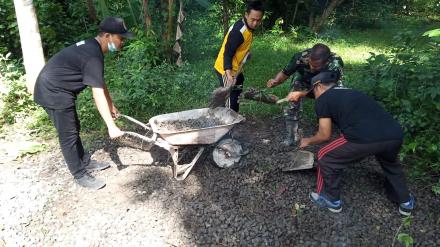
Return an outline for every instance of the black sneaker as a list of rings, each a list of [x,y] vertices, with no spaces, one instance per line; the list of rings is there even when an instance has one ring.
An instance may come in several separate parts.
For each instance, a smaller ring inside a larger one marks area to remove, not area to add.
[[[102,188],[105,187],[106,184],[103,182],[90,175],[90,174],[86,172],[84,175],[79,178],[75,178],[75,182],[81,186],[83,187],[97,190]]]
[[[95,160],[90,160],[88,164],[85,167],[86,170],[89,171],[97,171],[106,169],[110,167],[110,164],[106,162],[99,162]]]
[[[412,211],[414,208],[415,204],[415,200],[414,196],[410,194],[410,198],[408,202],[402,203],[399,204],[399,213],[404,216],[410,216]]]

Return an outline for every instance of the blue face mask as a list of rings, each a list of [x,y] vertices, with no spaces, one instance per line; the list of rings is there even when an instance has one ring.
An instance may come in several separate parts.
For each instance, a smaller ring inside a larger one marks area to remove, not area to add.
[[[112,37],[110,42],[108,42],[108,48],[109,52],[114,52],[118,51],[118,50],[115,44],[112,40]]]

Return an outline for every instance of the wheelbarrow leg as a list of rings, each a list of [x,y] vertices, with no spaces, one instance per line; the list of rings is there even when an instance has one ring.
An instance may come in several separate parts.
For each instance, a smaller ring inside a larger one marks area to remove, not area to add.
[[[206,147],[201,147],[198,152],[197,154],[190,163],[182,165],[178,165],[179,158],[178,155],[178,149],[174,150],[171,154],[173,161],[173,166],[172,168],[173,172],[173,176],[176,180],[181,181],[185,179],[187,177],[197,161],[199,159],[205,148]]]
[[[179,160],[178,153],[178,148],[170,148],[169,151],[171,155],[171,157],[173,161],[172,169],[173,177],[174,178],[178,177],[177,176],[177,165]]]

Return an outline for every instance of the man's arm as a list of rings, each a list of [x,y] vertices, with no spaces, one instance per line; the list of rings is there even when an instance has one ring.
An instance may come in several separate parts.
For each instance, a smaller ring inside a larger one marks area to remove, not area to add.
[[[100,114],[106,124],[108,129],[109,135],[112,139],[115,138],[119,137],[123,135],[123,133],[116,125],[113,120],[109,106],[113,103],[108,101],[106,96],[105,89],[103,88],[92,87],[92,92],[95,103]]]
[[[277,74],[274,78],[268,80],[266,84],[268,88],[274,87],[281,84],[286,80],[294,73],[296,72],[298,62],[301,57],[301,53],[296,53],[291,59],[287,65],[279,72]]]
[[[244,41],[243,35],[239,31],[235,30],[231,30],[229,33],[227,41],[225,45],[225,48],[223,56],[224,59],[223,64],[224,69],[228,80],[228,84],[232,83],[233,82],[233,78],[232,69],[233,68],[232,61],[237,49]]]
[[[320,144],[321,143],[329,140],[331,136],[332,127],[332,123],[331,118],[320,118],[319,121],[319,129],[317,133],[313,136],[308,138],[305,138],[301,139],[301,142],[299,147],[302,148],[306,147],[310,145]]]
[[[107,87],[108,86],[104,85],[104,90],[105,96],[107,100],[108,106],[109,108],[113,119],[117,118],[119,112],[115,106],[114,105],[111,97]]]
[[[289,102],[296,102],[300,100],[302,98],[306,96],[309,92],[310,91],[293,91],[288,94],[286,98],[287,98]]]
[[[276,78],[269,79],[266,84],[268,88],[271,88],[281,84],[287,79],[290,77],[283,73],[283,71],[279,71],[275,77]]]

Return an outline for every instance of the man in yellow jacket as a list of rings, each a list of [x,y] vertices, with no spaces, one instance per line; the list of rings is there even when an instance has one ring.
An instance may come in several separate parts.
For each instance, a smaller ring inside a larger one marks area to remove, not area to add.
[[[253,31],[261,24],[264,13],[263,4],[259,1],[252,1],[247,3],[247,8],[243,19],[240,20],[230,27],[228,32],[224,38],[222,45],[214,65],[215,70],[221,86],[230,85],[236,80],[234,89],[232,91],[230,97],[230,108],[237,112],[239,111],[239,104],[238,100],[241,93],[244,80],[243,72],[238,71],[241,64],[249,53],[253,38]]]

